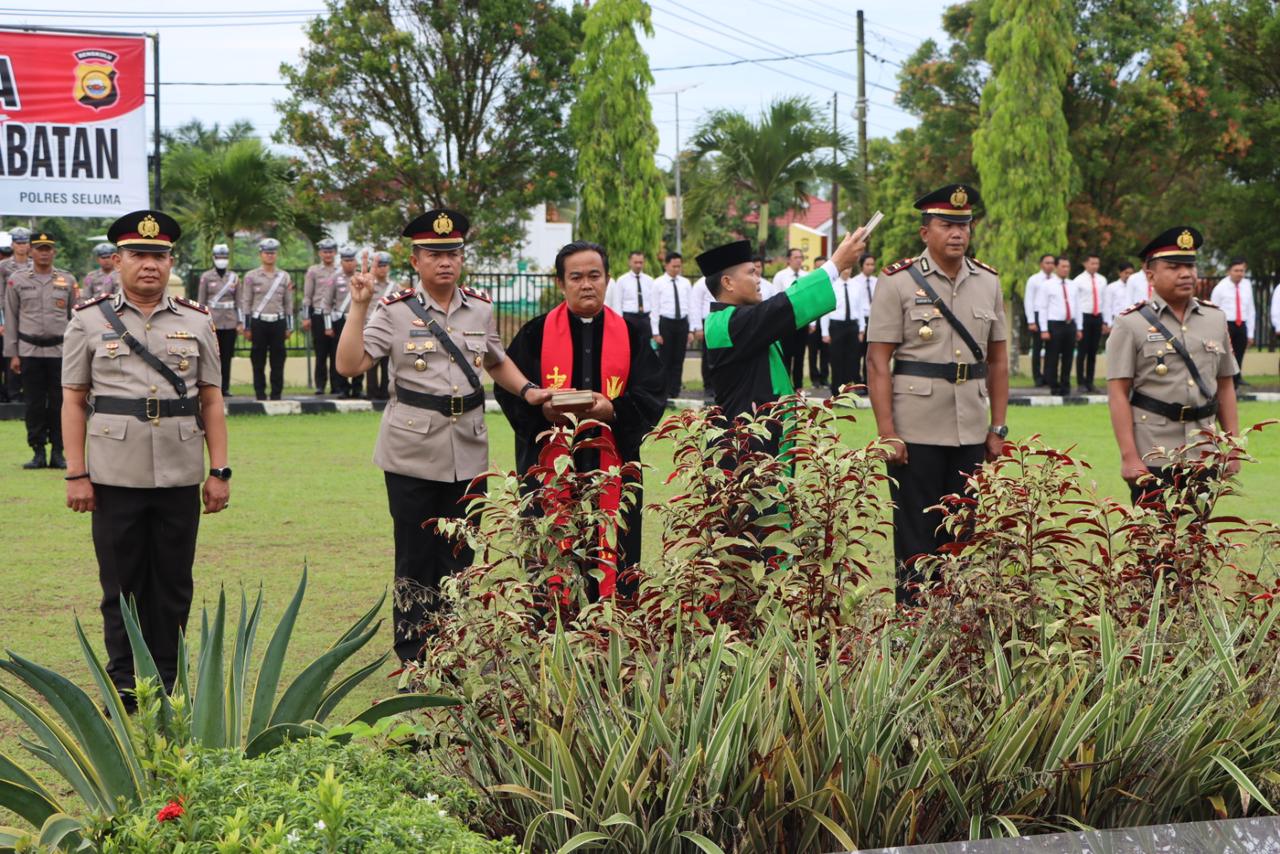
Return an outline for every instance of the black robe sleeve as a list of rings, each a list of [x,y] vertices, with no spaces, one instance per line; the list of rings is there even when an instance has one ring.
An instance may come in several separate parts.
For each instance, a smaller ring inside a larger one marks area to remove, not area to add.
[[[623,393],[613,401],[615,416],[612,428],[621,456],[627,460],[639,460],[639,447],[643,438],[661,419],[667,403],[665,380],[659,357],[651,345],[651,328],[642,321],[627,319],[630,353],[630,371],[627,386]]]
[[[729,321],[729,333],[733,346],[721,356],[722,364],[757,358],[775,342],[796,332],[796,317],[792,302],[785,293],[779,293],[755,305],[737,307]]]
[[[540,406],[532,406],[520,398],[495,384],[494,396],[514,431],[516,466],[517,472],[522,475],[537,462],[538,452],[536,437],[551,427],[550,422],[544,417]],[[546,314],[534,318],[523,326],[517,333],[506,350],[507,355],[531,381],[541,384],[540,366],[542,341]]]

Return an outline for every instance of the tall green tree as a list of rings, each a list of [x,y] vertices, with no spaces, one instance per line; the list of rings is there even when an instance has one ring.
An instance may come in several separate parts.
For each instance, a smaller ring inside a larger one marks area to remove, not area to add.
[[[1066,245],[1072,160],[1068,145],[1068,128],[1063,112],[1063,92],[1071,62],[1071,21],[1069,0],[995,0],[989,15],[998,24],[987,41],[987,59],[992,71],[981,97],[981,123],[974,136],[973,159],[981,178],[986,214],[978,234],[978,250],[997,268],[1013,271],[1018,262],[1049,247],[1062,247]],[[1016,276],[1005,276],[1007,289]]]
[[[539,201],[571,196],[572,147],[566,114],[576,92],[570,68],[577,52],[582,10],[540,0],[441,0],[405,4],[396,0],[326,0],[327,12],[312,22],[300,62],[280,68],[290,92],[279,108],[283,118],[278,137],[300,149],[304,169],[318,194],[338,202],[352,219],[356,236],[379,240],[397,238],[406,219],[434,206],[449,205],[470,215],[472,243],[481,258],[515,255],[529,210]]]
[[[651,10],[645,0],[600,0],[590,8],[583,24],[583,50],[573,68],[582,88],[571,113],[571,130],[578,153],[576,174],[580,204],[576,233],[582,238],[600,242],[606,249],[615,272],[626,268],[628,252],[639,250],[651,259],[657,257],[661,236],[665,189],[663,177],[655,162],[659,139],[647,93],[653,82],[646,53],[639,41],[639,33],[652,38]]]
[[[785,97],[772,102],[756,121],[737,111],[717,110],[704,119],[692,140],[693,159],[696,164],[708,159],[711,167],[705,171],[703,180],[689,189],[690,205],[735,204],[752,207],[758,216],[756,242],[761,253],[767,252],[769,218],[781,212],[775,204],[775,198],[784,199],[783,210],[803,205],[821,177],[829,174],[830,162],[824,159],[833,146],[847,148],[846,142],[827,125],[825,116],[810,99]]]

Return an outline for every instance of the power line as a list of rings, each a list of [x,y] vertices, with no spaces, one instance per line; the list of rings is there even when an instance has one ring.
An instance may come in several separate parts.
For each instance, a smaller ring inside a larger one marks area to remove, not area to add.
[[[63,10],[44,8],[32,8],[0,7],[0,13],[9,14],[41,16],[111,18],[144,18],[150,20],[235,18],[240,19],[260,17],[295,17],[301,15],[313,16],[326,14],[328,10],[323,8],[311,9],[286,9],[276,10],[260,9],[233,11],[225,10],[202,12],[119,10],[79,10],[75,9]]]
[[[822,56],[829,56],[856,52],[856,48],[849,48],[829,51],[771,57],[749,58],[717,63],[708,63],[674,66],[656,67],[649,69],[654,72],[735,66],[745,64],[760,64]]]

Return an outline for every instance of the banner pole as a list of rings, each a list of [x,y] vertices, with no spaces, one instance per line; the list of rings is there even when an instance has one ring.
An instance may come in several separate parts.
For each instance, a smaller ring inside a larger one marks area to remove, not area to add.
[[[160,74],[159,47],[159,32],[148,34],[153,42],[153,82],[154,138],[153,164],[154,178],[153,208],[157,210],[162,209],[161,178],[162,180],[161,131]]]

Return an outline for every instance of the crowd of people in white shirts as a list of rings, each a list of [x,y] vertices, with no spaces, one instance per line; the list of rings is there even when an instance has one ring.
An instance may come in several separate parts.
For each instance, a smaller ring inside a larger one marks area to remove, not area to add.
[[[1134,304],[1151,299],[1151,290],[1143,271],[1125,262],[1110,281],[1100,271],[1101,259],[1092,253],[1084,258],[1082,271],[1074,275],[1070,258],[1046,253],[1040,260],[1040,269],[1028,278],[1020,299],[1031,340],[1032,368],[1035,384],[1065,396],[1072,393],[1071,374],[1074,366],[1077,390],[1086,393],[1097,393],[1096,358],[1117,315]],[[655,278],[644,273],[645,255],[636,251],[629,256],[629,271],[609,282],[605,304],[625,316],[640,317],[649,323],[668,381],[668,394],[674,398],[681,392],[684,359],[688,349],[701,346],[703,324],[713,301],[703,277],[692,283],[683,274],[683,260],[677,252],[666,255],[663,273]],[[862,384],[865,373],[865,334],[877,281],[875,257],[864,254],[857,270],[844,270],[836,284],[836,309],[783,344],[784,360],[796,388],[802,388],[806,353],[812,385],[836,390],[846,383]],[[1209,300],[1226,314],[1237,361],[1242,363],[1246,350],[1255,344],[1256,304],[1244,259],[1232,260],[1226,276],[1212,289]],[[787,264],[771,278],[760,278],[763,299],[783,291],[804,274],[804,254],[799,248],[788,251]],[[1274,294],[1270,306],[1270,322],[1280,336],[1280,294]],[[703,369],[704,394],[711,394]],[[762,271],[763,258],[756,258],[757,271]]]

